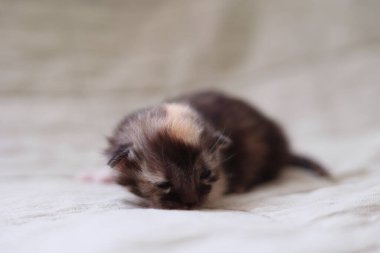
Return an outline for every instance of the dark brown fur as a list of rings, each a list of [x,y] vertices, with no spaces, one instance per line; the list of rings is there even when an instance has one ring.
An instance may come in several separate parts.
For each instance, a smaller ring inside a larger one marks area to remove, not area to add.
[[[224,157],[228,158],[225,162],[223,166],[229,179],[229,188],[228,192],[243,192],[260,183],[273,179],[288,162],[290,158],[290,153],[289,146],[283,132],[274,122],[246,103],[241,100],[229,97],[216,92],[206,92],[182,97],[172,101],[186,101],[200,113],[204,119],[210,123],[214,128],[222,132],[232,140],[231,146],[224,151]]]

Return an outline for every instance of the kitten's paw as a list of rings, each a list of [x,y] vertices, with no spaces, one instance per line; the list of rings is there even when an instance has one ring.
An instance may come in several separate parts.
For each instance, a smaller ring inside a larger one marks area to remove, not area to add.
[[[76,175],[76,179],[84,182],[93,183],[111,183],[115,182],[115,172],[110,169],[100,169],[102,170],[89,171],[80,173],[77,177]]]

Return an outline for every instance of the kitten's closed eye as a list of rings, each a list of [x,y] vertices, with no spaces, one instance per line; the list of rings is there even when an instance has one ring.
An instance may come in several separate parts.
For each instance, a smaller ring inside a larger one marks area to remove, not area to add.
[[[207,169],[203,171],[200,175],[200,179],[202,180],[206,180],[210,178],[212,174],[211,170]]]
[[[159,189],[164,190],[162,191],[166,193],[170,192],[171,188],[172,188],[172,184],[170,182],[166,181],[158,183],[156,185]]]

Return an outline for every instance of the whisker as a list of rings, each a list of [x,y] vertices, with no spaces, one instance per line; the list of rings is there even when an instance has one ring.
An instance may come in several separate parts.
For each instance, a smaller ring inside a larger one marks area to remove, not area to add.
[[[207,151],[212,152],[214,148],[218,145],[221,139],[221,136],[218,136],[217,140],[215,142],[212,146],[212,147]]]
[[[232,158],[236,155],[236,154],[237,153],[233,154],[222,160],[222,162],[225,162]]]

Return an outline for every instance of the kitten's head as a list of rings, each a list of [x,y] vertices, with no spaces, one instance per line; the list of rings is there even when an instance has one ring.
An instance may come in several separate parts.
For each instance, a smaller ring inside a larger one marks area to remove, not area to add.
[[[175,104],[167,104],[162,108],[143,112],[128,123],[121,136],[130,136],[122,141],[115,135],[110,155],[109,165],[119,172],[119,183],[128,187],[132,192],[146,200],[148,204],[153,207],[169,209],[190,209],[201,206],[208,198],[213,188],[221,181],[222,173],[221,168],[222,158],[221,151],[229,145],[230,140],[219,132],[215,131],[201,120],[197,114],[187,106]]]

